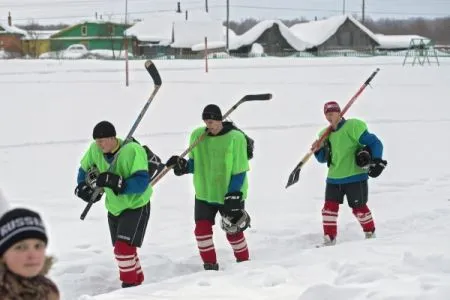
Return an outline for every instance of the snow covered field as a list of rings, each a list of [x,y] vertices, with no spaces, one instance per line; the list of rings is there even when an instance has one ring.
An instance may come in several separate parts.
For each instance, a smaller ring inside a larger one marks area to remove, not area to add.
[[[256,141],[255,157],[251,162],[249,197],[247,206],[252,218],[252,228],[246,231],[252,261],[237,265],[222,231],[216,225],[215,240],[221,271],[203,272],[193,233],[193,190],[190,176],[177,177],[170,173],[155,187],[150,221],[143,247],[139,252],[146,279],[143,286],[121,290],[108,232],[105,209],[102,204],[95,204],[85,221],[78,220],[85,204],[73,195],[79,160],[91,139],[92,127],[102,119],[112,120],[121,136],[125,136],[152,90],[152,83],[140,60],[130,62],[130,87],[125,87],[122,61],[32,61],[10,60],[0,62],[1,107],[0,112],[0,186],[14,206],[24,205],[40,211],[49,227],[50,237],[49,250],[58,260],[50,276],[58,283],[64,299],[237,299],[335,300],[368,299],[375,300],[448,299],[450,292],[450,161],[448,132],[450,128],[450,59],[441,58],[441,66],[402,67],[403,56],[390,58],[234,59],[210,61],[210,73],[204,73],[202,61],[155,61],[163,80],[163,85],[134,136],[166,160],[170,155],[180,153],[186,148],[190,131],[201,123],[201,111],[207,103],[218,103],[224,112],[245,94],[271,92],[275,97],[269,102],[244,103],[230,117]],[[312,159],[303,169],[299,183],[286,190],[284,186],[293,167],[308,150],[317,133],[326,123],[321,109],[325,101],[336,100],[343,106],[377,66],[381,71],[349,111],[347,117],[360,117],[383,140],[388,167],[379,178],[370,180],[369,205],[376,221],[378,238],[366,241],[350,209],[344,205],[340,211],[338,244],[334,247],[315,249],[322,239],[321,218],[326,168]]]

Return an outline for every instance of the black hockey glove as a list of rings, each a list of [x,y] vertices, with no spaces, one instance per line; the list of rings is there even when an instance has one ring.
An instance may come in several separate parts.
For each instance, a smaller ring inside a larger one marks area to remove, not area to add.
[[[243,195],[242,192],[238,191],[240,192],[230,192],[225,195],[224,202],[223,212],[224,216],[228,218],[233,224],[235,222],[234,221],[239,219],[243,214],[242,209],[242,205],[241,203]]]
[[[96,183],[97,187],[109,188],[117,195],[123,192],[125,188],[125,181],[122,176],[120,176],[110,172],[104,172],[99,174]]]
[[[379,158],[374,158],[371,165],[369,168],[368,176],[375,178],[379,176],[387,165],[387,161]]]
[[[94,189],[93,189],[86,184],[85,182],[81,182],[75,189],[74,194],[81,199],[86,202],[89,202],[91,198],[94,191]],[[97,195],[96,199],[93,200],[94,203],[100,200],[103,194],[103,191]]]
[[[370,148],[366,146],[366,147],[363,148],[358,150],[356,153],[356,164],[361,168],[367,170],[369,169],[371,164],[373,163],[370,151]]]
[[[173,157],[172,155],[166,163],[166,167],[172,167],[173,165],[174,173],[177,176],[179,176],[189,173],[187,160],[179,156],[175,155]]]

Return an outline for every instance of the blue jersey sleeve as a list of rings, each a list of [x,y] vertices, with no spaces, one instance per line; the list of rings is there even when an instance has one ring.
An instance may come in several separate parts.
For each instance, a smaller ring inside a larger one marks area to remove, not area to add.
[[[137,194],[145,192],[145,191],[150,183],[150,177],[147,171],[138,171],[131,176],[125,180],[125,188],[122,194]]]
[[[189,158],[187,162],[188,164],[188,171],[189,173],[193,173],[194,171],[194,160],[190,158]]]
[[[327,161],[325,153],[325,150],[323,146],[322,148],[314,153],[314,155],[316,158],[318,162],[322,163],[326,163]]]
[[[230,183],[228,188],[228,192],[233,192],[240,191],[244,182],[246,174],[246,172],[244,172],[231,176],[231,178]]]
[[[359,140],[359,144],[365,145],[369,147],[371,151],[372,158],[382,158],[383,152],[383,145],[382,143],[375,134],[366,131],[360,136]]]
[[[77,180],[77,184],[79,184],[85,181],[86,173],[81,167],[80,167],[78,171]]]

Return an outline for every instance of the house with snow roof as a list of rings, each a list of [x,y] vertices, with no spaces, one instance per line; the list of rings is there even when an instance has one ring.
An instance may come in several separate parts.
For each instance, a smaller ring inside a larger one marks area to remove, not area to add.
[[[184,55],[193,55],[198,54],[202,57],[204,55],[205,45],[205,38],[207,38],[207,46],[208,52],[224,51],[226,46],[226,42],[222,23],[219,21],[180,21],[174,22],[174,26],[173,35],[174,39],[170,47],[175,50],[175,55],[183,56]]]
[[[293,53],[305,50],[313,46],[310,43],[293,34],[291,30],[279,20],[265,20],[257,24],[243,34],[234,37],[232,41],[230,41],[230,53],[241,56],[247,56],[251,51],[253,44],[257,43],[261,46],[264,52],[274,55],[284,55],[287,53]]]
[[[297,24],[290,27],[290,30],[295,36],[309,44],[306,51],[316,52],[320,52],[328,50],[344,49],[363,50],[374,50],[379,44],[377,37],[365,26],[350,15],[344,15],[342,16],[335,16],[327,19]]]
[[[155,57],[165,55],[182,55],[191,54],[204,49],[204,38],[208,37],[208,48],[224,48],[225,42],[223,32],[223,27],[220,21],[213,20],[208,13],[201,11],[195,11],[184,13],[174,11],[158,14],[152,14],[145,17],[139,22],[127,29],[123,34],[133,39],[133,53],[138,56]]]
[[[0,24],[0,50],[19,56],[23,54],[21,38],[27,35],[26,31],[16,27],[12,25],[11,15],[9,13],[8,18],[8,24]]]
[[[66,49],[70,46],[76,44],[82,44],[89,50],[103,49],[116,50],[124,50],[125,39],[124,34],[124,30],[130,26],[122,23],[117,23],[109,20],[97,19],[87,19],[76,23],[55,33],[50,36],[51,51],[58,51]]]

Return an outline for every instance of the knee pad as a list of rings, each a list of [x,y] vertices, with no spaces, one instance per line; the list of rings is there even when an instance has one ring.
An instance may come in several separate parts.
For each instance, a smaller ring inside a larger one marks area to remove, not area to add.
[[[194,230],[195,235],[203,235],[212,234],[212,226],[213,224],[208,220],[198,220],[200,221],[196,221],[195,232]]]
[[[334,201],[330,201],[326,200],[323,207],[322,211],[327,211],[338,212],[339,210],[339,203]]]
[[[114,254],[119,255],[131,255],[136,254],[136,247],[126,243],[126,242],[118,240],[114,243]]]

